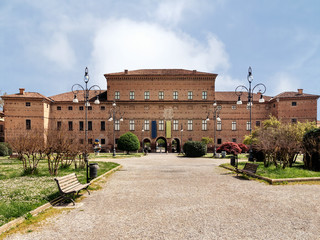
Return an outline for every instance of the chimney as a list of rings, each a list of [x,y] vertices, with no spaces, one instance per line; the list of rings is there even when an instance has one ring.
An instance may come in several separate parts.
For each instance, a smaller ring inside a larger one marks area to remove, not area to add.
[[[298,95],[302,95],[303,93],[303,89],[298,89]]]
[[[197,72],[197,70],[193,70],[193,74],[196,74]]]
[[[25,89],[23,88],[19,88],[20,94],[20,95],[24,95],[24,93]]]
[[[124,71],[124,74],[128,75],[126,74],[128,74],[128,70],[126,68]]]

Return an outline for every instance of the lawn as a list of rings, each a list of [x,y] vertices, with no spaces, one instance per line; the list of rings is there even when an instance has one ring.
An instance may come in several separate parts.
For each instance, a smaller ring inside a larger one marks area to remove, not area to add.
[[[58,190],[54,178],[56,176],[50,176],[47,167],[47,160],[41,160],[38,166],[39,171],[36,176],[23,176],[23,170],[22,163],[16,159],[9,159],[5,157],[0,157],[0,226],[15,218],[22,216],[34,209],[50,201],[59,196]],[[75,172],[82,183],[86,182],[86,169],[74,169],[74,165],[72,165],[68,168],[59,169],[59,176],[67,175],[67,174]],[[99,162],[98,176],[101,175],[120,164],[110,162]]]
[[[304,168],[303,162],[299,161],[298,161],[292,166],[294,167],[287,167],[284,169],[278,167],[278,168],[273,165],[269,167],[264,167],[264,166],[263,162],[255,162],[260,165],[259,166],[257,170],[256,174],[261,176],[273,179],[294,178],[315,177],[320,177],[320,172],[308,170]],[[240,169],[244,167],[245,163],[246,162],[239,162],[239,167]],[[234,167],[229,164],[222,164],[222,165],[230,167]]]

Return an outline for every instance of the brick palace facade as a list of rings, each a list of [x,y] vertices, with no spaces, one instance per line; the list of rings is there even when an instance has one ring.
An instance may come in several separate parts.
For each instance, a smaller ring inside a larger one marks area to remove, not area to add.
[[[217,146],[224,142],[231,141],[240,143],[250,131],[249,114],[246,99],[247,92],[242,97],[243,105],[236,105],[237,97],[234,91],[215,91],[215,81],[217,74],[179,69],[153,69],[149,70],[137,70],[106,74],[107,90],[102,90],[99,95],[100,105],[93,104],[97,97],[94,91],[90,91],[90,107],[88,107],[88,139],[89,143],[99,138],[103,149],[110,150],[113,146],[113,129],[115,129],[115,138],[117,139],[123,134],[129,131],[138,136],[140,142],[149,142],[153,151],[155,151],[158,139],[162,139],[166,142],[167,150],[171,152],[173,142],[178,143],[175,148],[179,149],[180,145],[189,140],[199,141],[204,137],[213,137],[216,131],[216,142]],[[74,94],[70,92],[48,97],[36,92],[27,92],[21,88],[19,93],[4,96],[5,134],[6,142],[18,134],[35,130],[44,132],[51,129],[66,129],[80,144],[84,144],[84,110],[83,91],[78,94],[79,103],[73,103]],[[272,114],[285,123],[294,122],[317,121],[317,103],[318,95],[306,94],[301,88],[296,92],[283,92],[274,97],[264,96],[265,102],[259,103],[260,94],[254,94],[252,112],[252,128],[259,125]],[[116,114],[114,121],[108,121],[113,102],[116,102],[117,108],[123,115]],[[214,121],[213,105],[215,101],[221,121]],[[122,115],[123,121],[119,121]],[[206,121],[208,115],[210,120]]]

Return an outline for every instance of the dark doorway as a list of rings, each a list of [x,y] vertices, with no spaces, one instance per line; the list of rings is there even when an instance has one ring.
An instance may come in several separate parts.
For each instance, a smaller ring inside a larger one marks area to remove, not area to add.
[[[163,137],[159,137],[158,139],[157,137],[156,144],[156,152],[159,153],[166,153],[167,151],[167,140]]]
[[[174,138],[172,141],[172,143],[171,148],[173,153],[180,153],[181,149],[180,151],[180,140],[178,138]]]
[[[151,143],[150,139],[146,139],[148,138],[144,139],[143,140],[142,147],[143,149],[147,149],[148,152],[151,152]]]

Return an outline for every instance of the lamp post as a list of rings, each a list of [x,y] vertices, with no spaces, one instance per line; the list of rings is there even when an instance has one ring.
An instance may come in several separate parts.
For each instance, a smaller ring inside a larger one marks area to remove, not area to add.
[[[144,152],[144,146],[143,142],[144,132],[144,126],[142,126],[142,136],[141,140],[142,152]]]
[[[259,83],[252,88],[253,75],[252,74],[252,69],[253,68],[249,67],[248,72],[247,79],[249,83],[249,89],[246,87],[242,85],[237,86],[235,90],[235,94],[239,97],[238,98],[237,104],[240,105],[242,104],[241,97],[244,91],[248,93],[248,100],[247,107],[248,107],[250,111],[250,115],[249,126],[250,134],[251,136],[252,130],[252,113],[253,99],[253,95],[256,89],[260,96],[259,103],[263,103],[266,101],[263,99],[263,95],[266,91],[266,87],[263,83]],[[252,142],[251,140],[249,152],[249,156],[248,160],[253,162],[252,147]]]
[[[183,126],[181,122],[181,131],[180,129],[181,134],[181,138],[180,149],[180,153],[178,154],[183,153],[182,143],[183,137]]]
[[[121,113],[120,110],[116,104],[115,100],[112,104],[112,108],[110,110],[110,116],[108,120],[109,121],[113,121],[113,157],[117,156],[116,155],[115,144],[115,136],[116,126],[115,121],[119,121],[119,125],[121,120],[122,122],[123,120],[123,114],[125,113]],[[118,118],[117,116],[118,114]],[[117,130],[119,130],[118,128]]]
[[[213,111],[214,127],[214,144],[213,159],[216,155],[216,129],[217,121],[221,122],[221,118],[219,117],[219,113],[220,109],[217,107],[217,103],[216,100],[213,104]],[[209,112],[208,115],[206,119],[206,121],[209,121],[210,120],[209,116]]]
[[[72,87],[72,91],[74,95],[73,103],[79,103],[79,101],[77,97],[77,95],[82,89],[83,93],[85,110],[85,137],[84,141],[85,147],[84,156],[84,160],[86,164],[86,173],[87,183],[89,183],[88,168],[88,160],[89,162],[88,155],[88,151],[87,147],[88,143],[88,108],[90,105],[89,98],[89,94],[90,90],[96,89],[95,91],[96,99],[93,104],[100,104],[99,97],[101,93],[101,89],[98,85],[94,85],[89,88],[88,89],[89,76],[88,72],[88,68],[86,66],[85,70],[85,74],[84,77],[85,87],[79,84],[74,84]],[[99,94],[96,93],[99,92]]]

